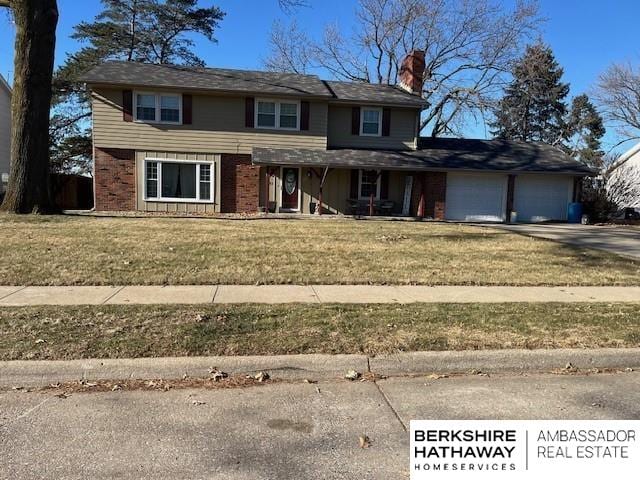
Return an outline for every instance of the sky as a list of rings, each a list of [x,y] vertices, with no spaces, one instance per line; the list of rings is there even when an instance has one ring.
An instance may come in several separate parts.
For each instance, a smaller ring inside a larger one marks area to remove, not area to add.
[[[542,39],[552,47],[557,59],[565,71],[564,80],[571,84],[571,96],[589,92],[600,74],[613,62],[630,61],[637,63],[640,59],[640,45],[636,33],[640,16],[640,0],[541,0],[542,14],[547,20],[541,31]],[[311,0],[311,8],[298,9],[293,15],[288,15],[279,9],[277,0],[200,0],[203,6],[215,4],[227,13],[216,35],[218,42],[214,43],[199,39],[196,44],[196,52],[209,66],[235,68],[260,69],[268,52],[268,39],[272,24],[277,20],[287,22],[293,17],[312,36],[317,36],[327,22],[337,23],[347,31],[353,23],[357,0]],[[63,63],[67,53],[76,51],[80,44],[69,38],[74,26],[81,21],[90,21],[101,9],[100,0],[58,0],[60,16],[57,34],[56,65]],[[13,71],[13,43],[14,29],[6,14],[0,14],[0,73],[11,80]],[[484,128],[470,128],[467,136],[484,136]],[[613,144],[617,139],[610,132],[605,143]]]

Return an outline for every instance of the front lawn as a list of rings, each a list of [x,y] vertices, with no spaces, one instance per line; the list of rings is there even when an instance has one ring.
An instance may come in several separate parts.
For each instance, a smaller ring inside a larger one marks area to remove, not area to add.
[[[339,220],[248,220],[145,218],[110,218],[51,216],[22,216],[0,215],[0,285],[248,284],[380,284],[467,285],[640,285],[640,263],[608,253],[531,238],[500,230],[454,224]]]
[[[403,351],[534,348],[640,347],[640,304],[548,304],[423,304],[401,305],[284,305],[128,306],[30,307],[0,309],[0,360],[29,359],[119,358],[168,356],[288,354],[309,353],[357,353],[376,354]]]

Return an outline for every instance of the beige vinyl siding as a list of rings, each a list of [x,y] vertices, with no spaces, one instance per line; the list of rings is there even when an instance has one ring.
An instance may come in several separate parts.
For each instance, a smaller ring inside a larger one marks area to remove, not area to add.
[[[344,106],[330,105],[328,115],[328,147],[333,148],[404,149],[416,149],[417,120],[418,110],[409,108],[391,108],[390,136],[368,136],[352,135],[351,131],[352,121],[352,106]]]
[[[306,131],[286,131],[245,128],[245,101],[244,97],[193,94],[192,125],[149,124],[123,121],[122,106],[122,89],[97,88],[92,91],[94,144],[99,147],[128,148],[139,150],[149,150],[230,153],[250,154],[253,146],[284,148],[326,149],[327,115],[327,102],[310,102],[310,129]]]
[[[148,151],[136,151],[136,209],[141,211],[175,213],[212,213],[219,212],[220,200],[220,155],[208,153],[184,153]],[[214,188],[213,203],[207,203],[170,202],[154,201],[145,201],[145,159],[149,158],[215,162],[212,169],[213,175]]]
[[[3,173],[8,173],[10,165],[10,147],[11,125],[11,98],[9,93],[3,85],[0,85],[0,178]],[[1,182],[0,183],[0,192],[3,188]]]

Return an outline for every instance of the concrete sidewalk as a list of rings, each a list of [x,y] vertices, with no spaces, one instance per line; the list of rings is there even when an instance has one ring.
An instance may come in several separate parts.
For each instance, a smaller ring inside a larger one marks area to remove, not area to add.
[[[640,287],[560,287],[420,286],[333,285],[196,285],[192,286],[22,286],[0,286],[0,306],[62,305],[191,304],[227,304],[250,303],[275,304],[282,303],[337,303],[350,304],[373,303],[390,303],[403,304],[419,302],[434,303],[502,303],[525,302],[541,303],[546,302],[640,302]]]

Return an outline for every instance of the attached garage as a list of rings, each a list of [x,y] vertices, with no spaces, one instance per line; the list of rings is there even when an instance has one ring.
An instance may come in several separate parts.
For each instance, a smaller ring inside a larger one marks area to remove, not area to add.
[[[562,175],[547,175],[523,174],[516,176],[514,187],[514,209],[516,213],[518,222],[567,221],[568,205],[572,201],[573,189],[573,177]]]
[[[446,220],[489,222],[500,222],[505,221],[508,176],[500,174],[476,173],[456,173],[448,172],[447,177],[445,215]]]

